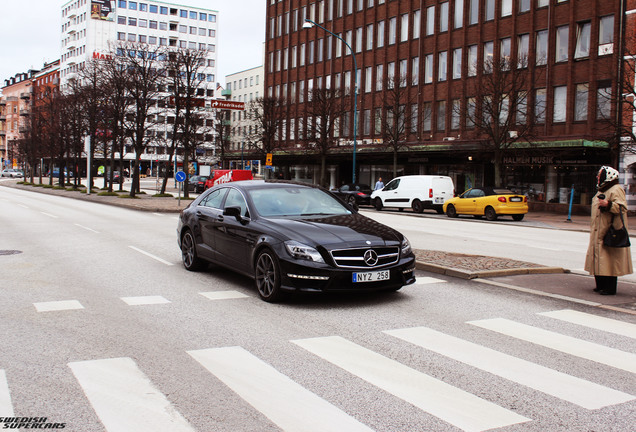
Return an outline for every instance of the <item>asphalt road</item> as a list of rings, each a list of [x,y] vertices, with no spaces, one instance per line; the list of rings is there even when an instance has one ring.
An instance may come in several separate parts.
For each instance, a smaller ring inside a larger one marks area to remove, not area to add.
[[[0,293],[5,307],[0,312],[0,422],[7,424],[6,417],[46,417],[47,423],[63,423],[68,431],[437,431],[480,430],[523,431],[628,431],[636,424],[636,317],[478,283],[418,272],[418,283],[391,294],[332,296],[295,296],[285,303],[273,305],[260,301],[250,280],[214,267],[198,274],[184,271],[176,241],[176,215],[136,211],[0,187]],[[466,244],[474,243],[472,236],[466,236]]]

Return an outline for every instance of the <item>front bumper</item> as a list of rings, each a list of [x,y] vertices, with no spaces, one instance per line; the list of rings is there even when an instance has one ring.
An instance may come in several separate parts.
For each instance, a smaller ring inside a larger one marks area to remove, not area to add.
[[[415,282],[415,258],[412,254],[401,259],[397,263],[383,267],[361,269],[341,268],[335,267],[322,263],[314,263],[309,261],[289,260],[280,259],[281,275],[281,289],[289,291],[340,292],[395,290]],[[353,282],[353,273],[360,272],[378,271],[379,270],[390,270],[390,279],[374,282]]]

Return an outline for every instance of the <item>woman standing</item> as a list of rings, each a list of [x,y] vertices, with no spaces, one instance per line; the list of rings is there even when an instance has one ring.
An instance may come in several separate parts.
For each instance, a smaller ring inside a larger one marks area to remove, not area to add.
[[[603,244],[603,238],[609,228],[614,214],[614,227],[621,229],[621,221],[620,214],[623,213],[623,219],[627,226],[627,204],[624,190],[618,183],[619,171],[607,166],[602,166],[597,175],[597,184],[598,192],[593,198],[591,208],[590,240],[588,248],[585,265],[585,270],[595,276],[596,286],[595,291],[602,295],[615,295],[617,288],[617,277],[633,273],[630,247],[608,247]]]

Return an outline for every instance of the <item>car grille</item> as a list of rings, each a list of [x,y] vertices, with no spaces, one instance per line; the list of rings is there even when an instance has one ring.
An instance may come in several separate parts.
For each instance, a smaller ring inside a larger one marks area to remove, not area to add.
[[[399,259],[399,247],[367,247],[363,248],[341,249],[329,251],[337,267],[352,268],[361,268],[380,267],[396,263]]]

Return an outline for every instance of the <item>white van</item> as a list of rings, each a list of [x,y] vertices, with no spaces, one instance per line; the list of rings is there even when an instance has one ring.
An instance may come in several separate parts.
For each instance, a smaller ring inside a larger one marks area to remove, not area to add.
[[[390,207],[402,209],[407,208],[412,208],[414,212],[420,213],[425,209],[433,209],[442,215],[443,211],[443,205],[445,201],[454,197],[454,185],[452,180],[449,176],[426,175],[411,175],[393,178],[383,189],[374,191],[371,195],[371,202],[378,211],[385,207]]]

